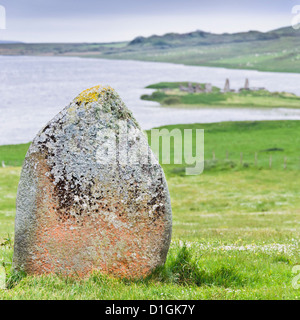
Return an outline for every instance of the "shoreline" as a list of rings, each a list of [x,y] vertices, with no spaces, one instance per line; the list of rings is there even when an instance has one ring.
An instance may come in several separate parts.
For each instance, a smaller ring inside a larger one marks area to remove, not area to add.
[[[159,61],[146,60],[138,59],[124,59],[116,58],[104,57],[77,55],[56,55],[48,54],[40,55],[42,54],[36,55],[28,55],[8,54],[6,55],[0,54],[0,58],[3,57],[46,57],[51,58],[49,57],[60,58],[70,58],[91,59],[100,60],[119,61],[119,62],[123,61],[142,62],[168,64],[175,65],[179,65],[189,67],[195,67],[216,68],[225,70],[248,71],[278,74],[300,75],[300,72],[282,71],[272,71],[261,69],[249,68],[229,67],[220,65],[202,64],[201,65],[195,64],[186,64],[182,63]]]

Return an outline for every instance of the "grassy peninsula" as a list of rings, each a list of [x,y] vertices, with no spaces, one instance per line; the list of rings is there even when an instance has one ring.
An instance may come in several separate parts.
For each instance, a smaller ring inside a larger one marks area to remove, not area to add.
[[[266,89],[254,90],[245,90],[243,89],[237,92],[224,92],[219,88],[213,86],[210,92],[191,92],[185,91],[181,88],[187,88],[190,84],[187,82],[162,82],[146,86],[150,89],[157,89],[152,94],[146,95],[142,95],[140,99],[159,102],[164,107],[189,108],[208,108],[206,107],[235,108],[300,108],[300,97],[294,94],[285,92],[270,92]],[[204,89],[205,84],[201,83],[189,83],[193,86],[198,86],[203,89]]]

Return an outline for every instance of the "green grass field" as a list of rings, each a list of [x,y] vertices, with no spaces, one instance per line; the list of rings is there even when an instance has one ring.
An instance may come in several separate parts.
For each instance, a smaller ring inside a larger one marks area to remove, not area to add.
[[[293,288],[292,283],[293,276],[292,267],[300,264],[299,248],[300,222],[300,199],[299,195],[300,161],[300,121],[268,121],[266,122],[234,122],[207,124],[179,125],[164,127],[170,129],[205,129],[205,169],[203,174],[196,176],[185,176],[184,171],[185,165],[163,165],[170,190],[173,213],[173,230],[172,243],[165,266],[157,270],[146,279],[134,281],[115,279],[95,273],[84,279],[64,279],[57,275],[37,277],[12,273],[11,262],[13,251],[13,241],[16,192],[21,168],[17,166],[0,169],[0,262],[6,268],[8,289],[0,291],[0,299],[300,299],[300,291]],[[28,145],[0,147],[0,162],[4,160],[22,161]],[[272,156],[272,166],[270,169],[270,156]],[[253,159],[256,152],[257,162]],[[243,152],[242,163],[240,156]]]
[[[207,44],[196,46],[175,47],[131,48],[123,48],[117,51],[103,52],[100,53],[94,52],[87,55],[94,58],[134,60],[160,62],[200,66],[217,67],[233,69],[244,69],[274,72],[284,72],[299,73],[300,69],[299,58],[300,58],[299,49],[299,37],[297,38],[285,38],[265,41],[239,42],[215,44]]]
[[[157,89],[151,95],[143,95],[140,99],[159,102],[162,106],[169,107],[171,106],[177,108],[205,108],[209,107],[218,108],[264,108],[300,108],[300,97],[290,93],[280,92],[270,92],[266,90],[252,91],[244,90],[240,92],[234,92],[222,93],[220,88],[214,87],[211,93],[190,93],[182,91],[178,88],[181,86],[188,87],[188,82],[163,82],[151,85],[146,88],[153,89]],[[198,84],[203,87],[205,84]]]

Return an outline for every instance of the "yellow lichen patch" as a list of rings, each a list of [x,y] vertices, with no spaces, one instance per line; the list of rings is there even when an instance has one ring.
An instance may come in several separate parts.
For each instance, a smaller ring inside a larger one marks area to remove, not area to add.
[[[97,101],[99,97],[103,96],[107,91],[114,91],[114,89],[109,86],[106,86],[98,85],[91,88],[87,89],[80,93],[76,99],[77,102],[80,102],[89,103]]]

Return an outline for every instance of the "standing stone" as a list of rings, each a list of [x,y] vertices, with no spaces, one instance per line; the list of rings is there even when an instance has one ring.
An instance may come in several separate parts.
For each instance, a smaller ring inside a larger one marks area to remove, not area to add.
[[[15,243],[13,263],[16,270],[21,268],[30,274],[59,273],[65,275],[75,274],[83,276],[95,270],[122,277],[133,278],[145,276],[152,270],[165,262],[171,238],[172,218],[169,194],[163,171],[153,154],[143,133],[138,124],[117,93],[110,87],[96,86],[83,92],[76,98],[39,132],[29,148],[23,167],[17,195],[17,208],[15,226]]]

